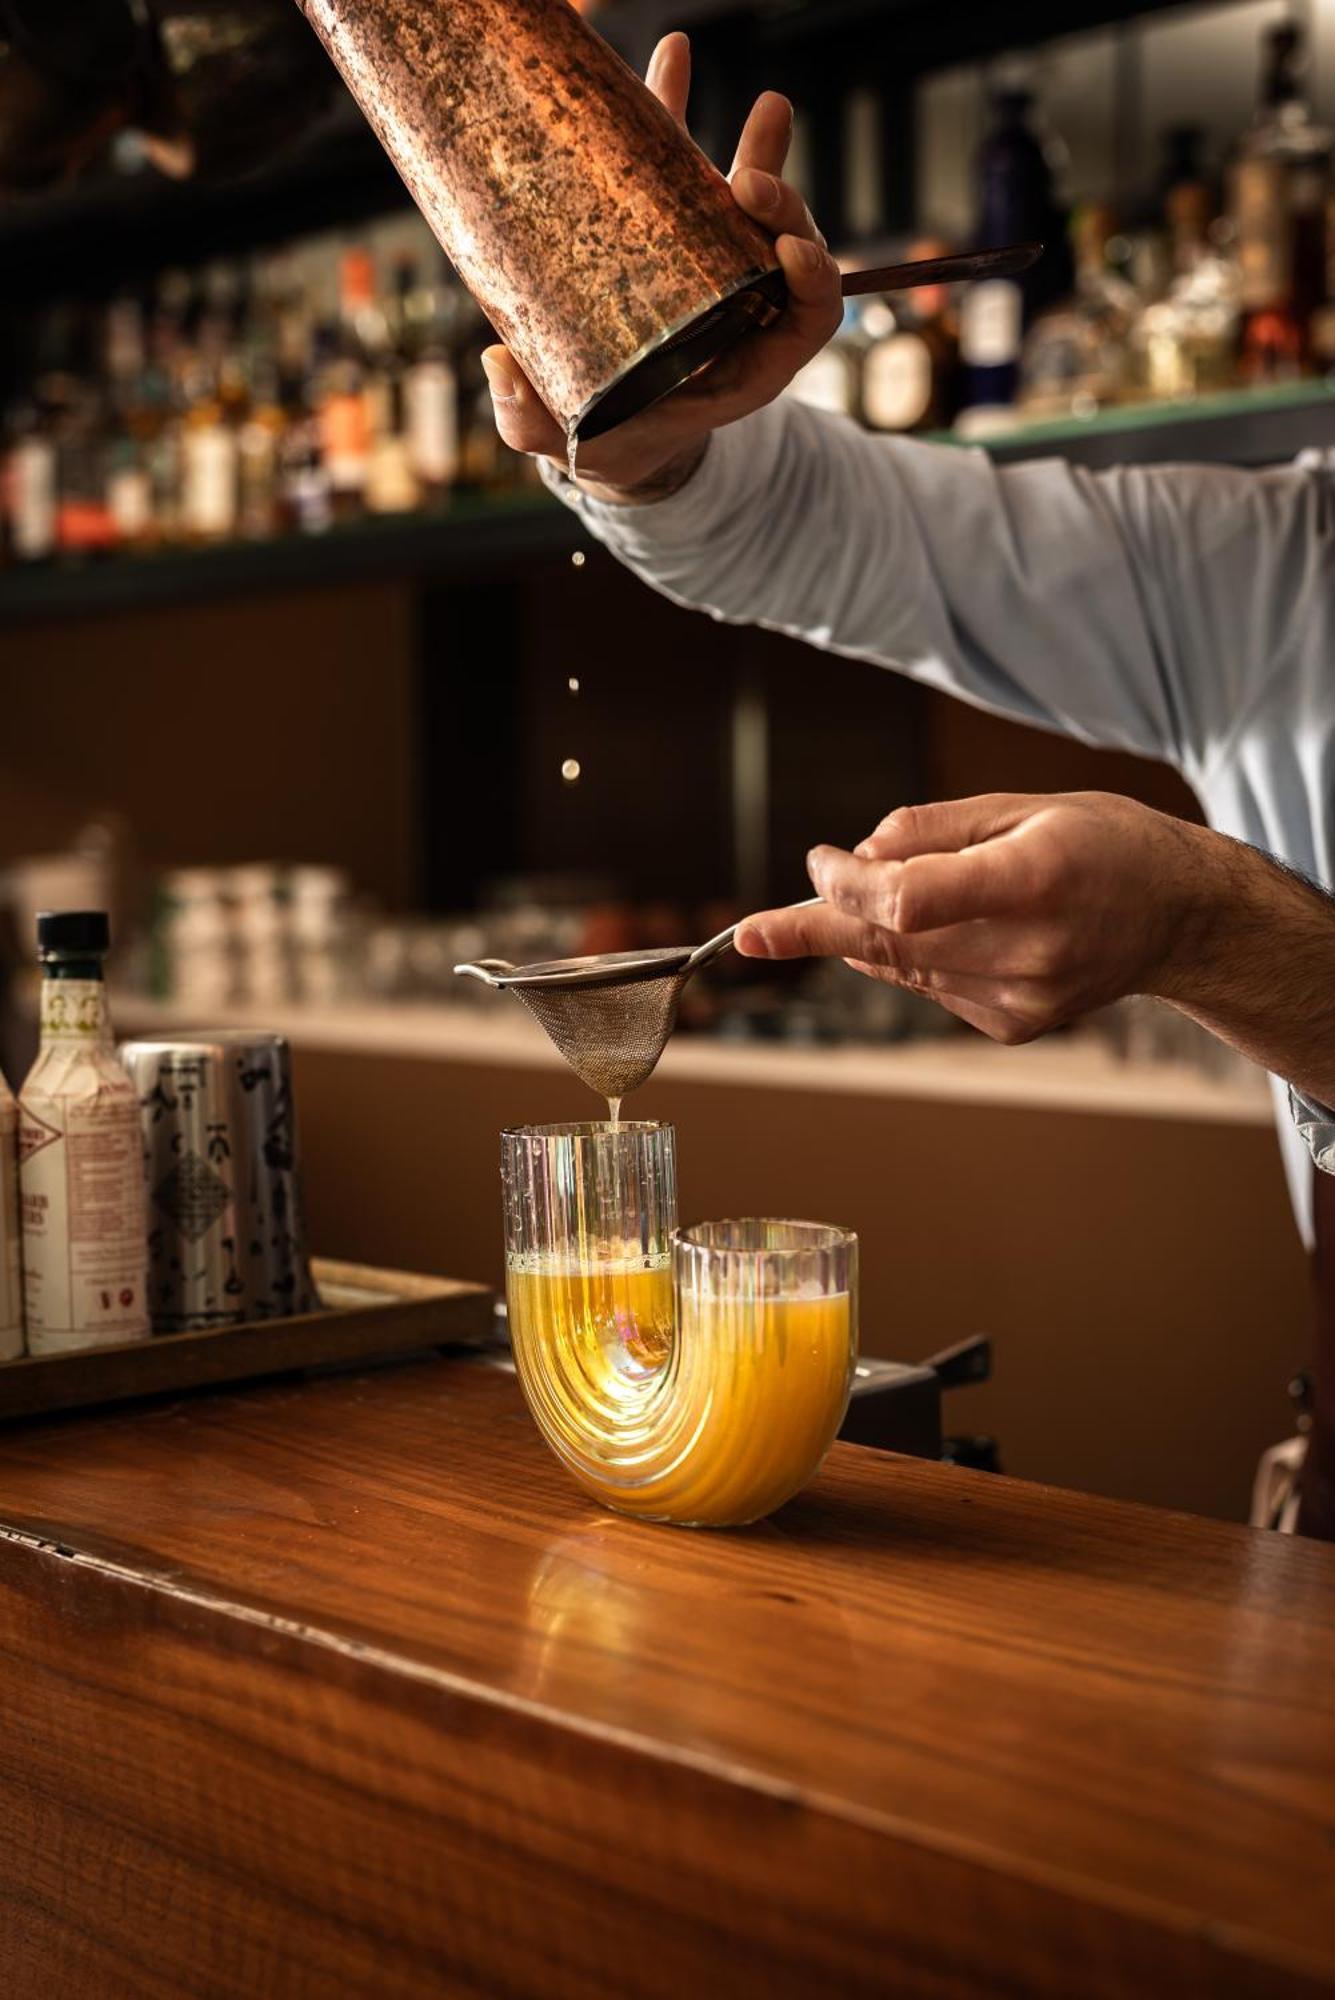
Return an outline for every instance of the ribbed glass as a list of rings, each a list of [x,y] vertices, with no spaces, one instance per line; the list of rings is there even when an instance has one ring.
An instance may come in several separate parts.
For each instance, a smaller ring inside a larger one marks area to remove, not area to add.
[[[857,1237],[848,1231],[805,1221],[742,1219],[706,1223],[677,1233],[672,1249],[680,1367],[679,1400],[691,1416],[693,1439],[672,1495],[673,1517],[714,1524],[738,1524],[762,1518],[784,1504],[814,1476],[837,1435],[846,1410],[857,1349]]]
[[[667,1125],[559,1125],[508,1131],[502,1138],[508,1297],[516,1366],[528,1404],[546,1440],[579,1483],[607,1506],[639,1517],[697,1525],[740,1524],[772,1511],[810,1479],[837,1432],[847,1400],[856,1341],[856,1238],[818,1225],[778,1222],[712,1224],[674,1236],[676,1200],[674,1133]]]
[[[671,1126],[647,1123],[565,1125],[509,1130],[502,1134],[507,1286],[513,1348],[521,1386],[543,1436],[581,1484],[612,1506],[638,1483],[637,1462],[652,1463],[658,1413],[675,1343],[670,1245],[677,1218],[675,1136]]]

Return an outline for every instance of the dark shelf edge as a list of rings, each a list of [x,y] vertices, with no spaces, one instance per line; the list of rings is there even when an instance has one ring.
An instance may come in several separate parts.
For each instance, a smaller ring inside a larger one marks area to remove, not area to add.
[[[122,556],[75,565],[60,562],[7,572],[0,578],[0,625],[169,606],[261,591],[337,585],[387,577],[418,578],[441,582],[507,568],[516,562],[571,553],[585,540],[577,520],[564,506],[540,493],[509,501],[464,503],[439,514],[395,518],[330,529],[327,533],[134,557]]]

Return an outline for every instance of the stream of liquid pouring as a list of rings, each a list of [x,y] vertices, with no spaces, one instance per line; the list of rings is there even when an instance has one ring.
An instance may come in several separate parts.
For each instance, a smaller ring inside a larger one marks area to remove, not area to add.
[[[572,485],[576,483],[578,466],[578,449],[577,418],[571,418],[567,430],[567,474]],[[607,1097],[610,1126],[614,1132],[619,1129],[622,1098],[618,1097]],[[578,692],[578,682],[572,678],[567,684],[572,693]]]

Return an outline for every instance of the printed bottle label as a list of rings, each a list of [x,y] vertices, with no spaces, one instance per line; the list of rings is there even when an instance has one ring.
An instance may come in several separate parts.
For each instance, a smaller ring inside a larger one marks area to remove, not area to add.
[[[14,551],[19,560],[38,560],[50,554],[55,548],[57,533],[56,490],[56,456],[54,446],[45,438],[29,438],[17,444],[11,452],[9,470],[9,500]]]
[[[105,1080],[94,1096],[66,1099],[24,1095],[19,1102],[19,1173],[22,1211],[24,1304],[30,1350],[35,1353],[67,1345],[109,1344],[138,1337],[148,1331],[146,1280],[147,1239],[140,1122],[134,1091],[126,1077],[123,1090]]]
[[[995,279],[971,285],[966,293],[961,315],[960,334],[961,355],[967,365],[975,367],[1000,367],[1015,361],[1020,353],[1022,334],[1023,300],[1020,288],[1007,280]]]
[[[14,1359],[23,1352],[24,1343],[17,1163],[18,1111],[13,1099],[0,1081],[0,1361]]]
[[[458,475],[459,441],[456,385],[452,370],[442,361],[421,361],[412,369],[405,384],[405,402],[409,445],[413,468],[419,478],[434,484],[447,484]]]
[[[868,354],[864,368],[863,397],[866,419],[874,428],[885,431],[909,430],[923,421],[931,405],[933,378],[931,350],[919,334],[905,331],[894,334],[876,344]]]
[[[798,372],[786,393],[808,407],[840,415],[851,415],[855,404],[855,385],[846,350],[831,346],[821,351]]]
[[[359,492],[364,485],[369,444],[369,427],[366,401],[360,392],[341,391],[328,396],[320,411],[320,430],[325,463],[331,485],[336,492]]]
[[[133,465],[115,468],[108,476],[106,492],[108,508],[117,533],[122,540],[134,541],[146,536],[152,525],[152,490],[147,472],[140,466]]]
[[[220,423],[187,433],[185,442],[183,516],[187,533],[204,537],[226,537],[234,531],[237,511],[237,455],[234,435]]]

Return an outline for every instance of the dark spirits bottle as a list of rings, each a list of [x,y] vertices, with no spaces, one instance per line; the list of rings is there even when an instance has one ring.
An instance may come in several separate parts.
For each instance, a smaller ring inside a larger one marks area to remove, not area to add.
[[[1267,36],[1258,110],[1235,163],[1232,180],[1232,205],[1244,309],[1240,366],[1244,380],[1261,381],[1284,379],[1302,372],[1308,359],[1308,328],[1325,295],[1325,221],[1333,135],[1313,121],[1303,88],[1303,36],[1291,22],[1273,29]]]
[[[1050,250],[1031,271],[1019,279],[989,280],[968,287],[961,314],[960,341],[964,373],[964,401],[969,411],[988,413],[965,421],[964,428],[983,431],[1013,405],[1018,394],[1023,336],[1034,313],[1070,288],[1069,258],[1063,257],[1049,164],[1041,142],[1028,120],[1032,98],[1027,90],[1009,87],[995,95],[993,127],[982,145],[978,161],[979,221],[975,239],[984,248],[1020,240],[1045,240]]]

